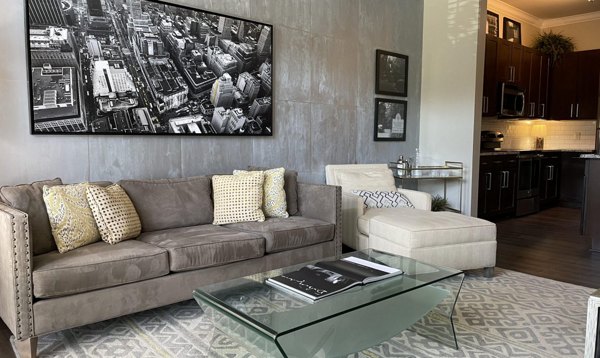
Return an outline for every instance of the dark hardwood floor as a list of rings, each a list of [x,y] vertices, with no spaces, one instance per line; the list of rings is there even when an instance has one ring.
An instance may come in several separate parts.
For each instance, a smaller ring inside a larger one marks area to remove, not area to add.
[[[590,244],[590,239],[579,234],[580,210],[570,208],[556,207],[528,216],[497,221],[498,236],[497,266],[534,275],[593,288],[600,288],[600,253],[593,253],[589,252]],[[0,319],[0,358],[15,358],[9,340],[11,333]]]
[[[600,253],[593,253],[589,250],[592,244],[589,237],[581,236],[579,232],[580,218],[580,210],[571,208],[555,207],[528,216],[496,221],[498,233],[497,267],[513,270],[556,280],[593,288],[600,288]]]

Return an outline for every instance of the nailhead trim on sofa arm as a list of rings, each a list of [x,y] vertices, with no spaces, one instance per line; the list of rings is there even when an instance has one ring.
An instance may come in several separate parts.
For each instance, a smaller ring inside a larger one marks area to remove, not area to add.
[[[27,214],[0,203],[0,316],[18,340],[24,340],[34,336],[32,307],[33,303],[32,291],[31,242],[28,218]]]

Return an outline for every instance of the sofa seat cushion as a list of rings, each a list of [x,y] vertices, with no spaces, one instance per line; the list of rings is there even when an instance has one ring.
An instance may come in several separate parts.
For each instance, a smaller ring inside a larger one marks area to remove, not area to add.
[[[130,240],[113,245],[103,242],[98,242],[61,254],[56,251],[33,257],[33,288],[34,296],[38,298],[47,298],[68,295],[140,281],[169,274],[168,255],[164,249],[134,240]]]
[[[265,251],[264,238],[258,234],[243,232],[213,225],[202,225],[192,227],[171,229],[147,233],[143,233],[137,240],[157,246],[167,250],[169,257],[170,270],[174,272],[184,271],[225,264],[263,256]]]
[[[496,241],[496,225],[488,221],[464,215],[450,212],[436,212],[405,208],[389,208],[387,209],[370,209],[358,220],[359,230],[363,234],[389,241],[407,248],[435,247],[440,246],[488,241]]]
[[[299,216],[294,216],[287,218],[269,218],[263,222],[252,222],[231,224],[226,227],[247,232],[257,233],[263,236],[266,240],[266,252],[271,253],[293,249],[312,245],[333,240],[335,227],[334,225],[323,221]]]

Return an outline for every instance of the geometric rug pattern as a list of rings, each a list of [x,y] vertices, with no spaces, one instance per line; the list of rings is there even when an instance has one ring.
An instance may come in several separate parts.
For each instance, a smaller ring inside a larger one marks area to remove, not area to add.
[[[482,271],[467,272],[455,311],[454,320],[459,347],[458,351],[442,342],[448,338],[448,325],[434,314],[429,315],[401,334],[367,350],[348,356],[356,358],[393,357],[467,357],[490,358],[534,357],[545,358],[582,357],[584,352],[587,299],[594,289],[564,283],[507,270],[496,268],[494,278],[484,278]],[[39,337],[38,351],[39,357],[129,357],[133,358],[182,357],[254,358],[241,344],[215,329],[193,300]]]

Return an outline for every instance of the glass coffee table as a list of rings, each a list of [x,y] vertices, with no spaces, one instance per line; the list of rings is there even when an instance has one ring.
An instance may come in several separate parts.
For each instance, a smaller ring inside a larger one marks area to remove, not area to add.
[[[432,314],[443,319],[446,326],[442,333],[450,344],[458,349],[452,316],[464,276],[462,271],[425,264],[412,259],[369,249],[345,254],[341,257],[355,256],[381,263],[405,271],[403,275],[356,287],[312,303],[286,291],[265,284],[265,279],[296,270],[311,262],[270,271],[202,287],[194,291],[193,296],[203,310],[210,318],[216,328],[241,343],[252,353],[258,357],[340,357],[369,348],[397,335],[426,315]],[[338,256],[312,262],[338,259]]]

